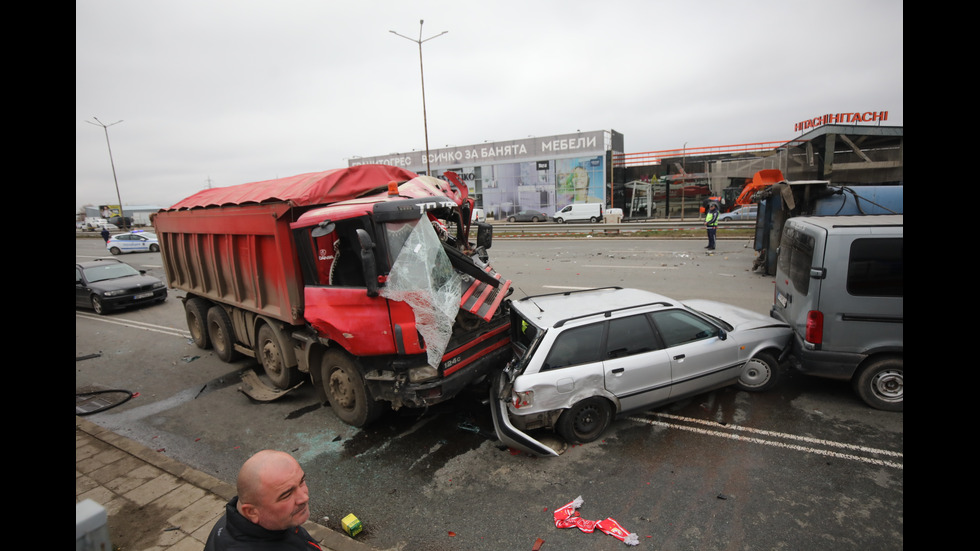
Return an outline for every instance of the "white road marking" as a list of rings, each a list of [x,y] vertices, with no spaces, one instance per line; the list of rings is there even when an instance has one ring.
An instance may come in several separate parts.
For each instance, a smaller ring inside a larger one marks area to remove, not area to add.
[[[820,439],[734,425],[723,425],[710,421],[650,411],[648,414],[670,420],[666,421],[633,416],[627,418],[636,422],[689,431],[701,434],[766,445],[810,453],[900,469],[904,469],[903,463],[870,457],[876,455],[903,459],[903,453]],[[676,422],[685,422],[715,427],[719,430],[712,430],[679,424]],[[855,453],[845,453],[827,449],[821,449],[813,446],[844,449]],[[776,441],[777,438],[805,443],[798,444]],[[750,433],[761,437],[748,436],[738,433]]]
[[[116,317],[111,318],[81,313],[76,313],[76,317],[134,328],[185,338],[191,338],[189,331],[132,320]]]

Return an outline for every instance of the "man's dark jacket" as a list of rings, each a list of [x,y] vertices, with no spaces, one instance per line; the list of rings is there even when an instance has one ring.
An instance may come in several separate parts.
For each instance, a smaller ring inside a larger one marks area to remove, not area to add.
[[[268,530],[250,521],[241,515],[237,509],[238,498],[234,497],[226,505],[226,514],[216,522],[208,538],[204,551],[296,550],[309,551],[322,549],[304,528],[298,527],[286,530],[276,531]]]

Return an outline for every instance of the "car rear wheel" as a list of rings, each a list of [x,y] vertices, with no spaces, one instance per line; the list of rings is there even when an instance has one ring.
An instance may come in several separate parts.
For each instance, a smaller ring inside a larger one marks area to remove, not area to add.
[[[356,427],[363,427],[379,417],[385,410],[384,402],[375,400],[355,364],[353,359],[343,352],[337,351],[328,351],[324,355],[321,365],[321,379],[327,397],[334,412],[343,422]]]
[[[287,365],[278,339],[275,333],[269,325],[263,325],[258,332],[259,359],[266,375],[277,388],[285,390],[290,388],[298,382],[298,370]]]
[[[587,443],[596,440],[608,427],[612,418],[612,408],[607,400],[597,397],[592,397],[579,402],[561,414],[556,425],[556,430],[568,443]]]
[[[772,355],[765,353],[759,353],[747,362],[743,367],[738,381],[736,387],[742,390],[750,392],[760,392],[769,390],[777,384],[779,377],[779,369],[778,362]]]
[[[883,358],[872,362],[862,369],[853,381],[855,390],[864,402],[874,408],[886,411],[903,411],[904,406],[903,399],[904,390],[903,379],[903,358]]]
[[[111,254],[115,255],[119,255],[121,252],[121,250],[117,247],[111,247],[110,250]]]
[[[533,217],[532,216],[531,221],[532,223],[536,223],[540,220],[536,217],[537,216]]]
[[[185,319],[194,344],[201,349],[209,349],[212,345],[208,334],[207,319],[207,313],[208,307],[206,302],[199,298],[190,298],[185,303]]]
[[[220,306],[215,305],[208,310],[207,319],[208,335],[217,356],[224,362],[232,362],[237,358],[238,354],[234,347],[234,332],[229,318],[225,310]]]

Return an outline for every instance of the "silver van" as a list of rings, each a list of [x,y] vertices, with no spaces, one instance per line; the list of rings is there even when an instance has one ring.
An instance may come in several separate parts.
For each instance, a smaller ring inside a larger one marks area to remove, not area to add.
[[[794,330],[794,352],[802,372],[811,375],[851,381],[857,394],[870,406],[887,411],[903,411],[903,302],[904,256],[902,215],[871,215],[867,216],[816,216],[791,218],[786,221],[778,251],[774,301],[770,315],[790,324]]]

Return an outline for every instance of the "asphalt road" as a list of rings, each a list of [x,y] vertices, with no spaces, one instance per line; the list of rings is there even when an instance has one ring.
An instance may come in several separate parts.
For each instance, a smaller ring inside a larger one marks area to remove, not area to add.
[[[177,292],[165,304],[98,317],[86,310],[76,311],[76,358],[95,356],[76,361],[76,391],[118,387],[138,394],[126,403],[86,418],[230,483],[242,461],[257,450],[271,447],[293,452],[308,474],[314,517],[335,530],[344,515],[354,512],[366,526],[359,539],[377,548],[411,551],[530,549],[538,537],[545,541],[542,551],[622,549],[623,543],[608,535],[554,527],[553,511],[581,495],[581,517],[591,520],[612,518],[639,537],[639,549],[902,549],[904,528],[903,414],[871,410],[856,397],[847,384],[804,377],[790,371],[778,389],[761,395],[724,389],[616,421],[600,442],[570,448],[558,458],[537,458],[511,452],[497,443],[482,390],[426,411],[404,410],[386,415],[376,425],[362,430],[343,425],[304,387],[274,403],[255,403],[237,390],[241,371],[254,368],[252,359],[228,364],[193,346],[188,337]],[[705,254],[703,242],[593,238],[572,240],[495,240],[490,259],[497,271],[514,281],[515,293],[530,294],[608,285],[644,288],[677,298],[711,298],[767,313],[772,296],[772,278],[749,271],[754,254],[747,241],[722,241],[714,255]],[[121,258],[162,278],[160,254],[136,253]],[[100,239],[76,239],[76,257],[106,256]]]

